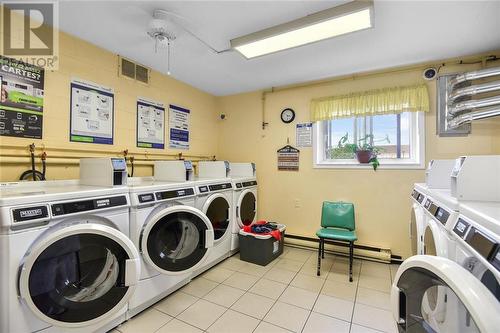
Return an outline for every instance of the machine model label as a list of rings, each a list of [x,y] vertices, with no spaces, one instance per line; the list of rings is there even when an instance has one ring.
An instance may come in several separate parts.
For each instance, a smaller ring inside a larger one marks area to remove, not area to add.
[[[47,206],[37,206],[33,207],[30,207],[15,209],[12,210],[13,220],[14,223],[22,222],[36,219],[47,218],[48,216],[48,211]]]
[[[118,197],[103,198],[91,200],[87,200],[70,202],[55,204],[51,206],[53,216],[58,216],[63,215],[95,210],[112,207],[123,206],[127,205],[127,200],[125,196],[116,196]]]
[[[137,147],[144,148],[164,149],[165,145],[165,108],[162,103],[140,98],[137,101]]]
[[[470,224],[461,218],[460,217],[454,227],[453,231],[461,238],[464,238],[465,234],[466,234]]]
[[[173,105],[169,105],[169,147],[175,149],[189,149],[189,141],[190,133],[189,126],[190,110],[180,107]]]
[[[44,100],[44,69],[9,58],[0,55],[0,136],[4,136],[42,139],[43,104]]]
[[[257,181],[249,181],[247,182],[242,182],[242,186],[245,187],[255,186],[257,185]]]
[[[204,193],[208,192],[208,187],[206,186],[200,186],[199,189],[200,193]]]
[[[450,215],[450,213],[441,207],[439,207],[435,215],[436,219],[442,223],[444,225],[446,224]]]
[[[194,195],[194,189],[192,188],[187,188],[185,189],[168,191],[158,192],[155,193],[157,201],[158,200],[163,200],[187,196]]]
[[[95,83],[78,80],[72,80],[71,85],[70,120],[70,141],[87,143],[108,144],[113,144],[114,112],[114,94],[113,90]]]
[[[151,193],[147,193],[149,194],[142,194],[138,195],[138,199],[140,203],[150,202],[155,201],[154,195]]]
[[[492,240],[474,227],[472,227],[465,240],[465,241],[481,255],[487,260],[491,260],[495,250],[496,250],[498,244],[493,240]]]
[[[230,183],[222,183],[224,184],[209,185],[210,192],[211,191],[216,191],[228,189],[232,189],[232,184]]]

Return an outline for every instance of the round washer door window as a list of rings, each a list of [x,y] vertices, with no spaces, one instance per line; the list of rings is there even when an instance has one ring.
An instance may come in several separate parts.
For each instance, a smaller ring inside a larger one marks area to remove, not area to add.
[[[241,223],[246,226],[251,225],[254,221],[256,214],[256,197],[250,190],[242,195],[241,202],[239,206],[239,214]]]
[[[185,207],[183,208],[168,208],[147,225],[143,232],[141,244],[143,252],[146,250],[146,258],[148,262],[164,273],[174,272],[182,272],[191,268],[198,264],[205,256],[207,252],[207,232],[209,229],[208,222],[204,220],[201,211],[197,212],[193,207]]]
[[[98,233],[83,231],[67,235],[52,241],[52,237],[43,240],[43,247],[29,253],[21,270],[20,283],[21,294],[28,304],[41,319],[57,326],[84,326],[86,322],[94,322],[103,317],[111,314],[125,305],[133,291],[130,286],[138,279],[139,265],[138,255],[131,242],[125,236],[115,229],[104,226],[96,226],[104,230],[109,229],[110,235],[102,232]],[[126,276],[132,272],[136,273],[134,277]],[[130,264],[137,266],[130,268]],[[119,240],[122,236],[125,240]]]
[[[229,219],[229,211],[230,207],[228,202],[223,196],[218,196],[210,202],[206,210],[206,214],[210,221],[212,225],[214,232],[214,239],[217,240],[223,237],[228,229],[230,220]]]

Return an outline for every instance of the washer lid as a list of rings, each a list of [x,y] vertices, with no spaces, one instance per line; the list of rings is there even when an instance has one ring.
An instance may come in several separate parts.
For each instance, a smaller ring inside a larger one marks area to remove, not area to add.
[[[20,296],[37,317],[52,325],[62,327],[82,327],[93,324],[115,313],[124,307],[134,291],[140,272],[140,262],[139,255],[132,242],[123,234],[114,228],[93,223],[82,223],[68,226],[54,231],[32,246],[24,258],[20,269],[19,286]]]
[[[398,270],[391,290],[391,300],[394,317],[398,324],[399,331],[424,332],[495,332],[500,326],[500,304],[485,286],[469,272],[451,260],[441,257],[418,255],[405,260]],[[442,312],[435,314],[438,318],[426,314],[423,308],[426,303],[425,299],[430,297],[437,290],[446,293],[446,303]]]

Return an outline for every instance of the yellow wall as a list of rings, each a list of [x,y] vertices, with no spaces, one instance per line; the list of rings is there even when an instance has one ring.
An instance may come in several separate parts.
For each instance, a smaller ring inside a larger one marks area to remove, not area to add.
[[[181,151],[136,148],[136,98],[143,97],[163,102],[167,107],[169,103],[191,109],[191,127],[190,150],[183,153],[191,155],[214,156],[217,152],[217,114],[215,110],[215,97],[153,70],[149,86],[118,76],[118,56],[84,41],[60,32],[60,55],[59,71],[46,71],[43,131],[43,140],[0,137],[0,181],[16,181],[21,173],[29,167],[29,159],[24,158],[21,163],[15,163],[15,156],[28,157],[27,145],[33,142],[39,147],[46,146],[48,155],[48,166],[47,179],[75,178],[78,174],[78,156],[98,156],[101,150],[108,156],[112,154],[117,155],[126,148],[139,159],[172,158],[165,155]],[[79,78],[113,88],[115,95],[115,118],[114,145],[89,144],[69,142],[69,124],[70,82],[72,78]],[[138,160],[137,175],[151,175],[151,166]],[[64,157],[75,157],[68,160]],[[37,156],[42,151],[37,150]]]
[[[218,110],[228,116],[220,125],[219,148],[219,158],[237,162],[256,161],[259,184],[259,217],[287,224],[287,232],[291,234],[313,237],[319,225],[321,203],[325,200],[341,200],[355,203],[357,230],[360,244],[392,249],[393,254],[408,256],[410,252],[408,237],[408,222],[410,218],[410,203],[409,196],[413,183],[424,181],[424,170],[382,170],[375,171],[364,169],[313,169],[312,148],[301,148],[299,172],[278,172],[276,150],[284,146],[289,138],[291,143],[295,142],[295,123],[309,121],[309,103],[312,98],[400,85],[407,85],[423,82],[420,69],[404,72],[392,73],[341,80],[327,84],[285,90],[267,94],[265,107],[268,126],[265,131],[261,129],[262,116],[261,91],[218,98]],[[460,138],[440,138],[435,134],[436,94],[435,81],[428,82],[432,109],[426,116],[426,160],[441,158],[453,158],[465,154],[485,154],[500,153],[500,119],[474,123],[471,136]],[[288,126],[280,121],[280,111],[286,107],[292,107],[296,112],[296,121]],[[447,67],[441,72],[473,69],[473,66]]]

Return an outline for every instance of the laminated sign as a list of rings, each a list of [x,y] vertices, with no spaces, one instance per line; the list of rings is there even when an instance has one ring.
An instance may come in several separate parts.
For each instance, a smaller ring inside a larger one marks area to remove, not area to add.
[[[297,149],[289,145],[285,146],[277,151],[278,159],[278,171],[299,171],[299,155],[300,151]]]
[[[44,100],[44,69],[34,66],[12,59],[4,57],[0,55],[0,86],[1,90],[0,103],[0,136],[7,136],[23,138],[29,138],[42,139],[43,104]]]

